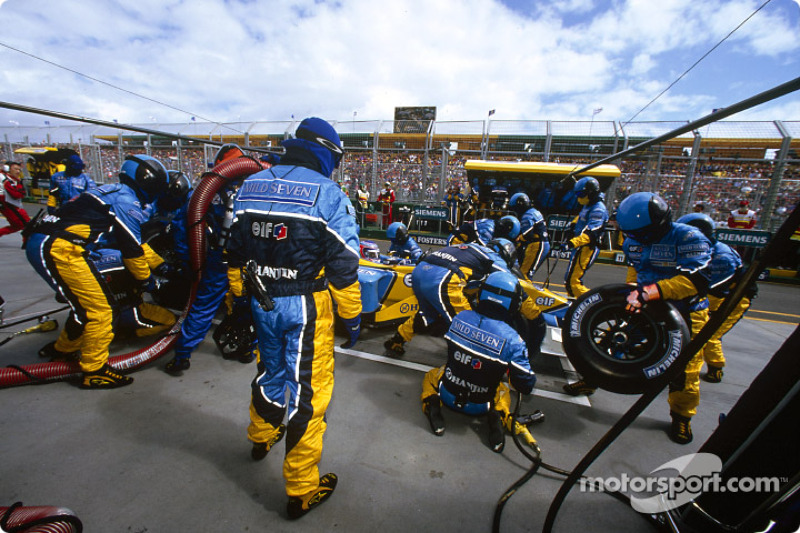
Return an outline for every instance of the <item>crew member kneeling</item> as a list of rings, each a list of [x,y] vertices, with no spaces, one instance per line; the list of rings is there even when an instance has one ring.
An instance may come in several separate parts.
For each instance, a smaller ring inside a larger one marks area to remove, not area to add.
[[[487,276],[480,290],[476,310],[465,310],[457,314],[445,336],[448,346],[448,359],[446,365],[429,371],[424,378],[421,398],[424,412],[428,418],[434,435],[441,436],[446,429],[441,409],[442,403],[453,410],[472,415],[487,415],[490,448],[499,454],[504,448],[504,427],[510,430],[513,421],[510,415],[510,392],[502,377],[508,372],[512,386],[522,394],[530,394],[537,379],[530,366],[526,344],[511,324],[514,314],[519,313],[522,297],[522,290],[515,276],[507,272],[495,272]],[[514,430],[530,444],[535,446],[535,442],[525,426],[517,423]]]

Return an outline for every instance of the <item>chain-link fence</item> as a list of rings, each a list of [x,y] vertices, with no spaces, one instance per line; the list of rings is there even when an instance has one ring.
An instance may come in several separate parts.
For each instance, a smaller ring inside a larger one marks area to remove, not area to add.
[[[468,187],[464,162],[470,159],[588,163],[596,161],[682,126],[687,122],[539,121],[352,121],[333,122],[347,151],[333,177],[353,199],[359,183],[374,202],[387,181],[395,193],[397,202],[439,204],[450,186]],[[721,121],[650,147],[621,160],[611,161],[622,169],[622,175],[608,192],[607,199],[611,210],[629,193],[645,190],[660,193],[678,215],[689,211],[698,203],[703,203],[707,213],[722,223],[741,200],[747,200],[759,216],[759,227],[769,230],[776,227],[800,199],[800,122],[749,122]],[[297,121],[271,122],[148,124],[148,129],[196,138],[192,141],[137,133],[101,126],[75,124],[41,127],[11,126],[0,127],[3,158],[24,161],[27,156],[14,151],[26,146],[51,146],[75,149],[87,163],[90,174],[98,183],[115,182],[120,163],[128,153],[147,153],[162,160],[169,169],[180,169],[195,180],[206,170],[218,147],[205,141],[230,142],[246,146],[276,146],[296,128]]]

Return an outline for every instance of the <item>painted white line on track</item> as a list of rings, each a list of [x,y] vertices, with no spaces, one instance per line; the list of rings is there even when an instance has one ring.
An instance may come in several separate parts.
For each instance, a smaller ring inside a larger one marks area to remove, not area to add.
[[[350,349],[336,347],[335,352],[353,356],[363,359],[379,362],[422,372],[427,372],[433,368],[430,366],[403,360]]]
[[[562,393],[538,389],[535,388],[532,394],[535,396],[551,399],[568,403],[571,403],[588,407],[592,406],[587,396],[577,396],[575,397]]]
[[[351,349],[336,347],[335,352],[367,360],[378,362],[422,372],[427,372],[435,367],[388,357]],[[532,395],[569,403],[591,407],[589,399],[585,396],[573,397],[566,394],[538,389],[534,388]]]

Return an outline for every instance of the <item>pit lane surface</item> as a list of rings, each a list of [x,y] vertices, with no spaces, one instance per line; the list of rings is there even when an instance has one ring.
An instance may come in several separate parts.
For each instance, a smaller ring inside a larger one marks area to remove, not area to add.
[[[353,351],[372,355],[375,361],[339,350],[336,361],[336,385],[329,413],[322,472],[336,471],[341,481],[329,503],[295,523],[286,521],[281,466],[282,444],[262,463],[252,463],[245,434],[250,383],[256,367],[223,360],[209,337],[193,355],[191,369],[178,379],[163,373],[166,357],[132,374],[136,380],[130,387],[108,391],[85,391],[65,382],[0,390],[0,505],[22,500],[26,505],[57,505],[71,508],[83,520],[86,531],[365,531],[489,531],[497,499],[530,465],[509,440],[502,456],[486,448],[485,421],[446,411],[447,431],[441,439],[433,436],[420,409],[419,396],[422,371],[445,361],[442,340],[419,336],[410,343],[402,365],[381,362],[382,343],[392,331],[367,330]],[[686,447],[671,443],[666,436],[669,417],[664,392],[587,472],[593,476],[645,475],[671,459],[696,451],[716,426],[719,414],[726,412],[797,324],[798,287],[763,284],[753,309],[768,313],[765,320],[744,319],[722,340],[729,362],[723,384],[701,384],[702,402],[693,424],[695,441]],[[532,429],[547,462],[570,470],[636,399],[600,391],[584,406],[539,395],[525,398],[523,412],[541,409],[548,419]],[[7,300],[5,317],[59,307],[45,283],[30,269],[16,234],[0,239],[0,293]],[[556,522],[555,531],[649,531],[649,525],[634,511],[603,494],[582,493],[576,488],[569,496]],[[557,475],[537,475],[516,493],[504,510],[501,531],[539,531],[551,501],[562,481]],[[36,350],[58,336],[55,332],[19,336],[0,348],[3,365],[39,363]],[[558,393],[565,377],[557,358],[542,355],[536,362],[539,391]],[[586,277],[590,287],[624,278],[623,267],[597,264]],[[113,344],[114,354],[132,350],[132,344]],[[553,280],[562,280],[564,261],[554,271]],[[65,313],[56,316],[63,325]]]

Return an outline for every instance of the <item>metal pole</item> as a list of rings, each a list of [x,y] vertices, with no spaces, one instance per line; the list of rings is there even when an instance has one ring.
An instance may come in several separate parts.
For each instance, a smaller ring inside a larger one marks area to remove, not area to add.
[[[552,144],[552,136],[551,121],[547,120],[546,123],[546,139],[544,149],[544,154],[543,158],[544,162],[550,162],[550,155]]]
[[[373,136],[372,172],[370,176],[369,191],[377,197],[376,190],[377,192],[376,186],[378,178],[378,167],[379,151],[378,149],[380,141],[380,131],[383,121],[380,121],[377,126]]]
[[[134,131],[151,135],[155,135],[175,139],[182,139],[188,141],[194,141],[198,139],[181,135],[133,125],[116,123],[53,111],[36,108],[8,102],[0,101],[0,107],[10,109],[74,121],[87,123],[130,131]],[[284,151],[282,147],[259,147],[245,146],[241,148],[251,151],[268,153],[270,152],[282,154]],[[220,141],[208,140],[207,143],[221,146],[226,143]]]
[[[490,125],[485,122],[482,123],[481,150],[481,154],[480,156],[482,160],[486,160],[487,156],[488,148]]]
[[[123,137],[121,132],[118,132],[118,159],[121,165],[122,161],[124,161]]]
[[[442,146],[441,167],[441,171],[439,179],[438,194],[438,201],[444,200],[446,178],[447,172],[447,167],[449,159],[448,156],[449,154],[448,147],[445,145],[449,143],[442,142]]]
[[[700,150],[700,146],[702,139],[699,131],[694,131],[694,138],[692,151],[683,186],[683,192],[679,203],[678,216],[688,213],[690,199],[693,195],[693,190],[694,178],[696,171]]]
[[[783,137],[781,147],[777,155],[773,173],[770,179],[770,184],[768,189],[766,201],[763,207],[759,218],[758,225],[760,229],[771,231],[771,226],[772,216],[777,198],[779,189],[782,181],[786,163],[791,145],[792,138],[783,124],[779,121],[775,121],[774,123]]]

